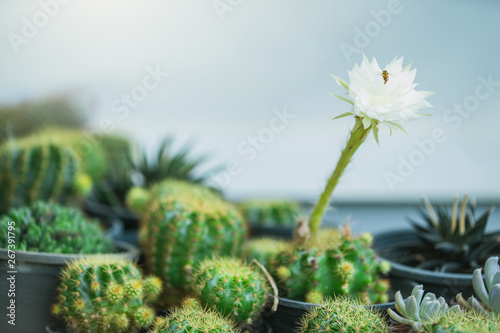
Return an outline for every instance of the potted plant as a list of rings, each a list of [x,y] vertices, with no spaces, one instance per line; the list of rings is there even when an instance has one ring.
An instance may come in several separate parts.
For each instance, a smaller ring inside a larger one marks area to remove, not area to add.
[[[162,286],[160,279],[153,276],[144,278],[141,272],[133,262],[122,257],[95,256],[91,258],[82,258],[68,264],[61,273],[61,279],[57,291],[57,300],[51,308],[51,312],[56,316],[63,319],[68,332],[86,332],[103,333],[136,332],[140,329],[149,327],[155,318],[155,310],[147,304],[155,301],[161,292]],[[56,326],[47,327],[47,332],[55,332]]]
[[[289,239],[293,237],[293,233],[296,222],[302,210],[299,203],[291,200],[272,200],[255,199],[241,202],[240,201],[237,205],[249,225],[249,233],[251,237],[270,236]]]
[[[146,267],[149,272],[161,278],[164,284],[165,290],[161,298],[161,305],[167,307],[179,304],[182,299],[189,294],[193,271],[202,259],[214,255],[232,255],[237,256],[241,254],[242,245],[246,232],[244,221],[238,210],[232,205],[224,201],[218,194],[207,188],[198,185],[176,180],[167,180],[154,185],[149,191],[141,190],[132,192],[128,199],[133,207],[140,210],[141,221],[139,233],[139,240],[144,254]]]
[[[3,297],[1,306],[6,308],[10,306],[16,329],[22,332],[38,332],[55,320],[49,313],[49,309],[52,302],[60,271],[67,263],[83,256],[90,256],[106,252],[110,256],[124,256],[129,259],[136,260],[139,253],[137,248],[125,243],[113,243],[111,238],[105,235],[98,222],[87,220],[78,209],[65,207],[57,204],[42,202],[36,202],[30,206],[12,209],[0,218],[0,228],[1,234],[6,236],[0,239],[0,256],[3,271],[9,275],[10,280],[4,279],[0,280],[0,289],[6,291],[11,290],[10,297]],[[0,323],[0,331],[8,332],[13,326],[5,320]]]
[[[472,271],[484,263],[489,256],[500,254],[500,231],[487,232],[486,229],[492,209],[486,211],[477,216],[474,202],[469,204],[465,195],[460,205],[458,197],[456,197],[451,208],[437,205],[433,206],[428,200],[424,199],[426,210],[421,210],[423,223],[411,220],[413,230],[399,230],[378,234],[375,238],[374,247],[382,258],[391,262],[391,275],[393,280],[401,279],[410,280],[414,284],[425,284],[426,289],[450,301],[460,290],[468,298],[472,293]]]
[[[370,63],[364,55],[361,65],[356,64],[349,74],[350,84],[339,78],[334,76],[335,81],[347,91],[347,96],[339,95],[334,96],[351,104],[352,109],[333,119],[354,115],[355,123],[348,140],[339,160],[307,222],[299,223],[296,229],[295,236],[296,243],[290,250],[280,253],[277,260],[279,264],[274,273],[288,297],[297,299],[280,299],[278,311],[267,319],[277,332],[290,332],[300,327],[297,320],[310,304],[304,303],[305,300],[321,301],[324,297],[349,294],[364,301],[387,302],[386,294],[388,285],[378,278],[379,274],[387,271],[388,265],[382,261],[377,260],[374,253],[370,248],[370,237],[355,238],[344,232],[344,239],[336,242],[320,235],[326,231],[319,232],[322,217],[332,194],[351,158],[371,132],[378,144],[378,132],[381,124],[386,125],[391,129],[398,129],[404,131],[403,126],[408,120],[415,119],[422,115],[417,112],[422,108],[432,106],[425,100],[431,93],[414,90],[415,70],[410,70],[410,66],[403,67],[403,58],[396,58],[382,70],[374,58]],[[380,306],[381,310],[391,305],[387,303]]]

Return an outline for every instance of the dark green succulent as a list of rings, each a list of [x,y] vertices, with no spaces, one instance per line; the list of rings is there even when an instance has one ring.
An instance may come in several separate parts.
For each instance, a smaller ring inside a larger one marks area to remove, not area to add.
[[[489,233],[485,232],[489,217],[494,207],[483,213],[480,217],[476,217],[475,210],[475,202],[467,204],[467,196],[464,196],[459,210],[458,198],[455,198],[451,211],[444,206],[435,205],[434,208],[427,199],[424,199],[426,210],[421,210],[421,214],[425,224],[420,224],[413,220],[410,221],[417,235],[427,248],[430,246],[433,250],[428,252],[433,255],[433,259],[440,259],[444,264],[441,268],[444,271],[472,267],[476,266],[476,260],[485,259],[490,255],[492,250],[500,244],[500,231]]]
[[[8,242],[7,233],[13,234],[17,250],[24,251],[70,254],[87,254],[108,253],[115,252],[112,243],[112,239],[105,235],[97,221],[88,221],[78,209],[65,207],[55,204],[43,202],[37,202],[29,207],[14,208],[0,218],[0,234],[6,235],[0,239],[0,248],[7,248]]]

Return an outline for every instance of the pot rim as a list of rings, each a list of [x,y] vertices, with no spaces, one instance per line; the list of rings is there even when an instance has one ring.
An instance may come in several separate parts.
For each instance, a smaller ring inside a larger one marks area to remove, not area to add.
[[[140,253],[139,248],[129,243],[118,241],[114,241],[114,244],[120,252],[116,253],[98,254],[63,254],[42,252],[26,251],[18,251],[14,250],[15,254],[15,260],[24,262],[35,263],[50,265],[63,265],[76,259],[97,257],[104,255],[110,257],[123,257],[127,259],[136,260]],[[8,256],[8,249],[0,248],[0,258],[5,260],[10,259]]]

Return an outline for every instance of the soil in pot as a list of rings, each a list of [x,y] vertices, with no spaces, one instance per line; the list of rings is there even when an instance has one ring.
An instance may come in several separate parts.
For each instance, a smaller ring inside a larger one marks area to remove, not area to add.
[[[0,279],[0,290],[5,291],[14,288],[15,294],[12,298],[3,296],[0,302],[0,307],[6,309],[10,304],[11,300],[15,300],[15,326],[8,324],[7,320],[0,321],[0,332],[12,332],[14,326],[16,332],[42,332],[47,325],[59,322],[56,318],[52,317],[50,313],[50,308],[55,299],[56,289],[59,283],[59,273],[65,264],[83,255],[68,255],[45,253],[18,251],[15,254],[16,272],[13,280]],[[124,243],[116,242],[115,244],[121,253],[111,255],[125,256],[125,258],[132,260],[137,260],[139,255],[139,250],[134,246]],[[4,249],[0,249],[0,259],[2,271],[9,272],[8,261],[8,252]],[[94,255],[85,255],[90,257]],[[11,281],[15,281],[12,285]]]

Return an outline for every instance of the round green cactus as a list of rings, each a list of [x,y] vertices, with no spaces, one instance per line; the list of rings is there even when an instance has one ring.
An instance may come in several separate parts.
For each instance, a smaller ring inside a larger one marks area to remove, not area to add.
[[[281,200],[249,200],[238,204],[238,207],[242,212],[246,220],[251,224],[266,225],[274,225],[285,226],[295,225],[297,219],[301,211],[299,203],[293,201]]]
[[[0,148],[0,199],[0,213],[6,213],[9,209],[29,205],[38,200],[51,200],[63,203],[87,194],[91,187],[82,181],[86,176],[82,170],[80,163],[80,159],[71,148],[50,139],[31,137],[12,142],[5,143]]]
[[[340,332],[361,332],[384,333],[388,331],[387,323],[372,309],[363,305],[357,300],[345,296],[334,299],[329,298],[323,299],[320,306],[311,308],[301,319],[299,333]]]
[[[387,281],[380,278],[380,274],[388,273],[389,267],[388,262],[379,262],[370,246],[372,238],[366,234],[356,239],[349,234],[341,236],[329,231],[323,231],[328,234],[303,245],[291,244],[288,249],[279,254],[275,266],[271,268],[274,277],[287,297],[296,300],[314,302],[321,298],[348,294],[356,297],[366,303],[386,303],[388,298],[387,293],[389,286]]]
[[[78,209],[65,207],[55,204],[43,202],[37,202],[29,207],[14,208],[0,218],[0,233],[6,235],[10,230],[14,235],[17,250],[24,251],[42,252],[68,254],[82,254],[111,253],[115,251],[111,238],[105,235],[98,222],[87,220]],[[2,237],[0,241],[0,247],[7,248],[7,237]]]
[[[193,276],[194,286],[196,296],[201,300],[201,304],[210,308],[224,315],[228,315],[237,322],[251,324],[253,319],[259,314],[267,299],[267,295],[270,291],[266,278],[258,268],[252,268],[240,260],[233,258],[215,258],[213,259],[205,259],[199,265]]]
[[[455,311],[448,311],[437,323],[424,325],[420,331],[426,333],[474,333],[478,332],[485,333],[496,333],[500,332],[500,321],[494,319],[490,316],[472,311],[467,312]]]
[[[187,292],[192,276],[193,270],[198,262],[207,257],[214,255],[240,255],[246,230],[243,219],[237,210],[210,190],[200,186],[179,181],[168,180],[153,187],[150,191],[150,202],[144,205],[145,209],[141,213],[141,222],[139,239],[144,251],[147,267],[154,274],[161,277],[166,289],[164,300],[165,305],[176,305]]]
[[[191,299],[185,301],[183,307],[174,309],[167,317],[158,317],[155,322],[151,331],[153,333],[182,333],[186,332],[193,333],[236,333],[240,332],[236,328],[236,323],[229,319],[215,312],[201,308],[197,302]]]
[[[262,237],[264,238],[251,239],[247,241],[244,245],[243,252],[244,256],[249,262],[255,259],[265,267],[271,267],[275,262],[278,255],[287,248],[287,243],[283,241],[272,238]]]
[[[134,263],[124,259],[101,256],[93,258],[84,258],[71,263],[61,272],[61,281],[58,289],[57,302],[51,309],[53,314],[64,319],[69,330],[73,332],[118,333],[133,332],[135,329],[149,327],[155,318],[155,311],[147,305],[147,301],[154,301],[160,293],[162,288],[160,279],[155,277],[143,278],[141,273]]]

